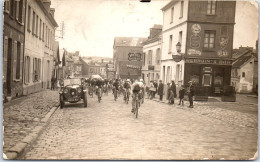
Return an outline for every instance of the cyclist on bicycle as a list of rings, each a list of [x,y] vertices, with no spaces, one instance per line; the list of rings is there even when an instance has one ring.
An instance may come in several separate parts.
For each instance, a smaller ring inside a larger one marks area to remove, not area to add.
[[[139,84],[140,82],[141,92],[142,103],[144,103],[144,98],[145,86],[143,78],[142,80],[141,78]]]
[[[113,94],[117,92],[115,91],[119,91],[119,88],[120,84],[118,79],[117,78],[113,84]],[[116,98],[117,98],[117,97],[116,96]]]
[[[133,97],[132,102],[132,108],[131,112],[134,112],[134,110],[136,106],[135,103],[136,105],[136,100],[135,102],[136,98],[138,101],[140,97],[139,98],[139,93],[141,90],[142,83],[137,80],[135,80],[135,81],[132,85],[131,90],[132,88],[132,99]]]
[[[130,79],[128,79],[124,82],[123,87],[125,92],[124,95],[124,100],[126,100],[127,94],[129,95],[131,87]],[[129,96],[128,95],[128,97],[129,97]]]
[[[97,79],[96,82],[97,92],[99,92],[100,94],[101,95],[97,97],[101,97],[100,98],[101,101],[102,93],[102,88],[104,84],[103,80],[101,79]],[[97,94],[98,94],[99,93],[97,93]]]

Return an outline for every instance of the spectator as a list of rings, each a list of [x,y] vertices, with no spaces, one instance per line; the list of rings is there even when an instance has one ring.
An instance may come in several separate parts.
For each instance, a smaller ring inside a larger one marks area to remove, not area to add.
[[[163,97],[163,92],[164,86],[162,82],[162,80],[160,80],[159,82],[158,93],[159,97],[160,95],[160,101],[162,101]]]
[[[170,101],[171,99],[170,104],[174,104],[174,98],[177,97],[176,90],[176,86],[173,80],[170,87],[171,92],[170,99]]]
[[[179,91],[179,97],[180,101],[178,105],[181,105],[181,102],[183,107],[184,103],[184,98],[185,90],[183,85],[182,85]]]

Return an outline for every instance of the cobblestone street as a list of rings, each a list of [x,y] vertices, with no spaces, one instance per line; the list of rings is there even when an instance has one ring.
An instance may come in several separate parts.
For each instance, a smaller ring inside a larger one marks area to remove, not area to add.
[[[146,100],[140,109],[137,120],[130,111],[131,106],[124,103],[121,96],[118,101],[114,101],[111,94],[108,96],[103,96],[101,103],[98,104],[96,96],[89,98],[88,107],[84,108],[82,104],[66,104],[64,109],[58,109],[51,118],[50,123],[34,145],[27,149],[21,159],[47,159],[51,160],[58,159],[150,159],[177,160],[206,159],[245,160],[253,157],[257,149],[257,105],[254,105],[256,110],[255,113],[251,113],[226,109],[222,107],[237,107],[241,102],[230,103],[216,102],[195,102],[195,108],[191,109],[187,108],[187,102],[185,107],[174,105],[174,106],[150,100]],[[244,105],[245,108],[250,105]]]
[[[53,106],[57,106],[58,102],[58,91],[45,90],[40,92],[19,98],[12,101],[3,105],[3,124],[4,128],[3,133],[3,139],[4,143],[3,148],[3,152],[5,152],[16,144],[20,141],[35,128],[39,124],[41,119],[48,113]]]

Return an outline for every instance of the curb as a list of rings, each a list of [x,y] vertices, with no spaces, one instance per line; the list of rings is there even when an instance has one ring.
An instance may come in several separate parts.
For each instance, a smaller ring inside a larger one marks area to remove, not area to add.
[[[59,107],[58,105],[57,107],[53,107],[45,116],[40,122],[38,126],[35,127],[32,131],[32,132],[27,135],[26,136],[23,140],[19,142],[14,146],[7,151],[7,153],[3,154],[3,159],[6,160],[14,160],[22,154],[27,146],[32,143],[35,142],[39,135],[42,133],[43,129],[46,125],[50,118],[53,114]]]

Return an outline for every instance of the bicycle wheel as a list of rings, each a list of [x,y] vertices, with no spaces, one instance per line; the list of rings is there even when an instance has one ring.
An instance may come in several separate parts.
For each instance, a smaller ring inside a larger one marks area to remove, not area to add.
[[[138,115],[138,108],[139,106],[138,99],[136,99],[136,106],[135,104],[136,108],[135,112],[136,110],[135,114],[137,119]]]
[[[116,102],[117,94],[117,90],[115,90],[114,93],[114,99]]]

